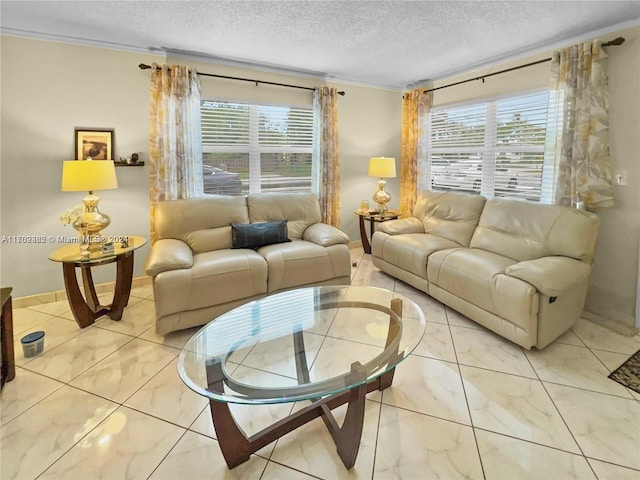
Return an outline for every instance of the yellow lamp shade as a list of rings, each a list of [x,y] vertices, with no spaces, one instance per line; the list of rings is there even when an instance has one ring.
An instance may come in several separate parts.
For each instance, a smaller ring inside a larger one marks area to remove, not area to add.
[[[386,157],[372,157],[369,162],[368,175],[374,177],[385,178],[389,178],[396,177],[396,166],[394,158]]]
[[[114,161],[108,160],[72,160],[63,162],[63,167],[61,187],[62,191],[86,191],[90,192],[83,198],[85,213],[72,224],[83,236],[81,248],[83,255],[102,249],[103,239],[100,232],[111,224],[109,216],[100,212],[98,206],[100,198],[94,191],[99,190],[114,189],[118,187]]]
[[[94,191],[99,190],[114,189],[118,187],[114,162],[109,160],[72,160],[63,162],[62,182],[61,187],[62,191]]]

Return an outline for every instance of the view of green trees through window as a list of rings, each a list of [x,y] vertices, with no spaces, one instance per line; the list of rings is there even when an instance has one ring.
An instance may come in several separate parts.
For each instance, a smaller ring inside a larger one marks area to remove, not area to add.
[[[204,176],[204,193],[241,194],[281,190],[294,191],[311,191],[311,180],[313,129],[313,112],[311,107],[254,105],[204,100],[201,105]]]
[[[458,190],[481,193],[487,196],[510,196],[536,201],[540,201],[544,155],[548,93],[545,91],[468,105],[456,105],[432,109],[429,115],[428,134],[422,137],[427,154],[426,158],[421,159],[426,177],[420,180],[436,190]]]

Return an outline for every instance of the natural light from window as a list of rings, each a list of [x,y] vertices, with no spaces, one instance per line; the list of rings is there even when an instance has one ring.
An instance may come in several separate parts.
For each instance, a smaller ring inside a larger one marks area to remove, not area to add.
[[[201,104],[204,182],[204,194],[238,195],[252,193],[283,191],[312,191],[313,110],[311,105],[301,107],[260,105],[204,100]]]
[[[542,179],[548,98],[548,91],[540,91],[494,100],[432,108],[429,114],[427,133],[421,139],[426,158],[420,158],[422,178],[419,183],[435,190],[456,190],[481,194],[488,197],[501,196],[540,201]]]

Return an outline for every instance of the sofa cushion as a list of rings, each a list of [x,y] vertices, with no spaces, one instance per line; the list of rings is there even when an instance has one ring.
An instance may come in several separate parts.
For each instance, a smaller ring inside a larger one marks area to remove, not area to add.
[[[377,227],[377,231],[381,231],[390,235],[398,235],[410,233],[425,233],[422,221],[414,217],[408,217],[408,218],[389,220],[382,223]]]
[[[254,224],[231,224],[232,236],[232,248],[256,248],[267,245],[289,242],[287,231],[287,220],[280,220],[280,221],[256,223]]]
[[[156,207],[154,219],[157,239],[170,238],[181,240],[187,243],[195,253],[227,248],[231,248],[231,238],[230,223],[249,223],[247,204],[244,196],[216,196],[159,202]]]
[[[372,256],[380,258],[397,267],[412,273],[426,280],[427,278],[427,264],[429,256],[434,252],[441,250],[460,247],[457,243],[450,240],[433,235],[421,233],[411,233],[399,235],[389,235],[383,232],[379,231],[374,234],[372,242]]]
[[[528,323],[538,310],[538,292],[533,286],[519,279],[505,275],[505,270],[516,262],[509,258],[480,249],[467,248],[463,249],[449,250],[434,253],[429,259],[428,272],[428,281],[447,292],[463,299],[482,309],[506,319],[524,329],[528,329]]]
[[[350,262],[348,249],[343,245],[337,245],[329,247],[323,247],[311,242],[300,240],[295,240],[289,243],[264,246],[256,251],[265,258],[268,265],[268,294],[276,291],[325,281],[333,278],[350,276]]]
[[[159,239],[153,246],[151,250],[145,266],[145,272],[147,275],[154,276],[161,272],[169,270],[188,269],[193,265],[193,253],[187,244],[179,240],[173,239]]]
[[[469,246],[500,254],[519,261],[530,260],[546,256],[566,256],[590,263],[593,257],[599,220],[596,215],[575,209],[510,199],[495,198],[487,201],[476,230]]]
[[[505,274],[522,280],[534,286],[537,290],[550,297],[557,297],[564,294],[567,289],[571,289],[574,285],[579,284],[584,282],[588,282],[591,271],[590,265],[575,259],[564,257],[553,256],[520,262],[510,266],[506,269]]]
[[[166,271],[157,275],[154,280],[154,295],[156,306],[156,313],[158,317],[178,312],[197,309],[267,293],[267,263],[261,255],[250,249],[222,249],[194,255],[192,268],[188,269]]]
[[[310,226],[304,231],[303,240],[309,241],[324,247],[341,244],[348,245],[350,241],[348,235],[335,227],[324,223],[317,223]]]
[[[485,198],[479,195],[473,195],[457,192],[439,192],[427,191],[420,194],[414,207],[413,216],[422,221],[425,233],[432,234],[455,242],[461,246],[468,246],[478,222],[485,203]]]
[[[288,235],[291,240],[297,240],[301,239],[305,230],[311,225],[321,222],[320,208],[317,196],[312,193],[293,193],[275,192],[277,193],[253,194],[247,197],[248,212],[251,223],[268,222],[283,219],[288,219]]]
[[[184,235],[184,240],[194,253],[200,253],[220,249],[228,249],[232,247],[231,240],[231,225],[222,227],[206,229],[189,232]]]

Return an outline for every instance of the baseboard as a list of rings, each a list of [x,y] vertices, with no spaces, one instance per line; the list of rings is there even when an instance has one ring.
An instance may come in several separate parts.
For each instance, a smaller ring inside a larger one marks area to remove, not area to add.
[[[60,301],[67,300],[66,292],[63,290],[50,292],[28,296],[15,298],[12,299],[13,308],[24,308],[42,304]],[[115,282],[110,282],[106,283],[94,285],[97,295],[114,292]],[[152,279],[148,276],[141,277],[137,277],[132,280],[132,288],[147,286],[152,284]]]
[[[351,249],[362,248],[362,241],[350,241],[348,245],[348,248]]]
[[[586,311],[583,311],[581,317],[596,324],[600,325],[604,327],[626,336],[634,336],[640,333],[640,329],[635,328],[631,326],[612,319],[606,318],[594,313]]]

